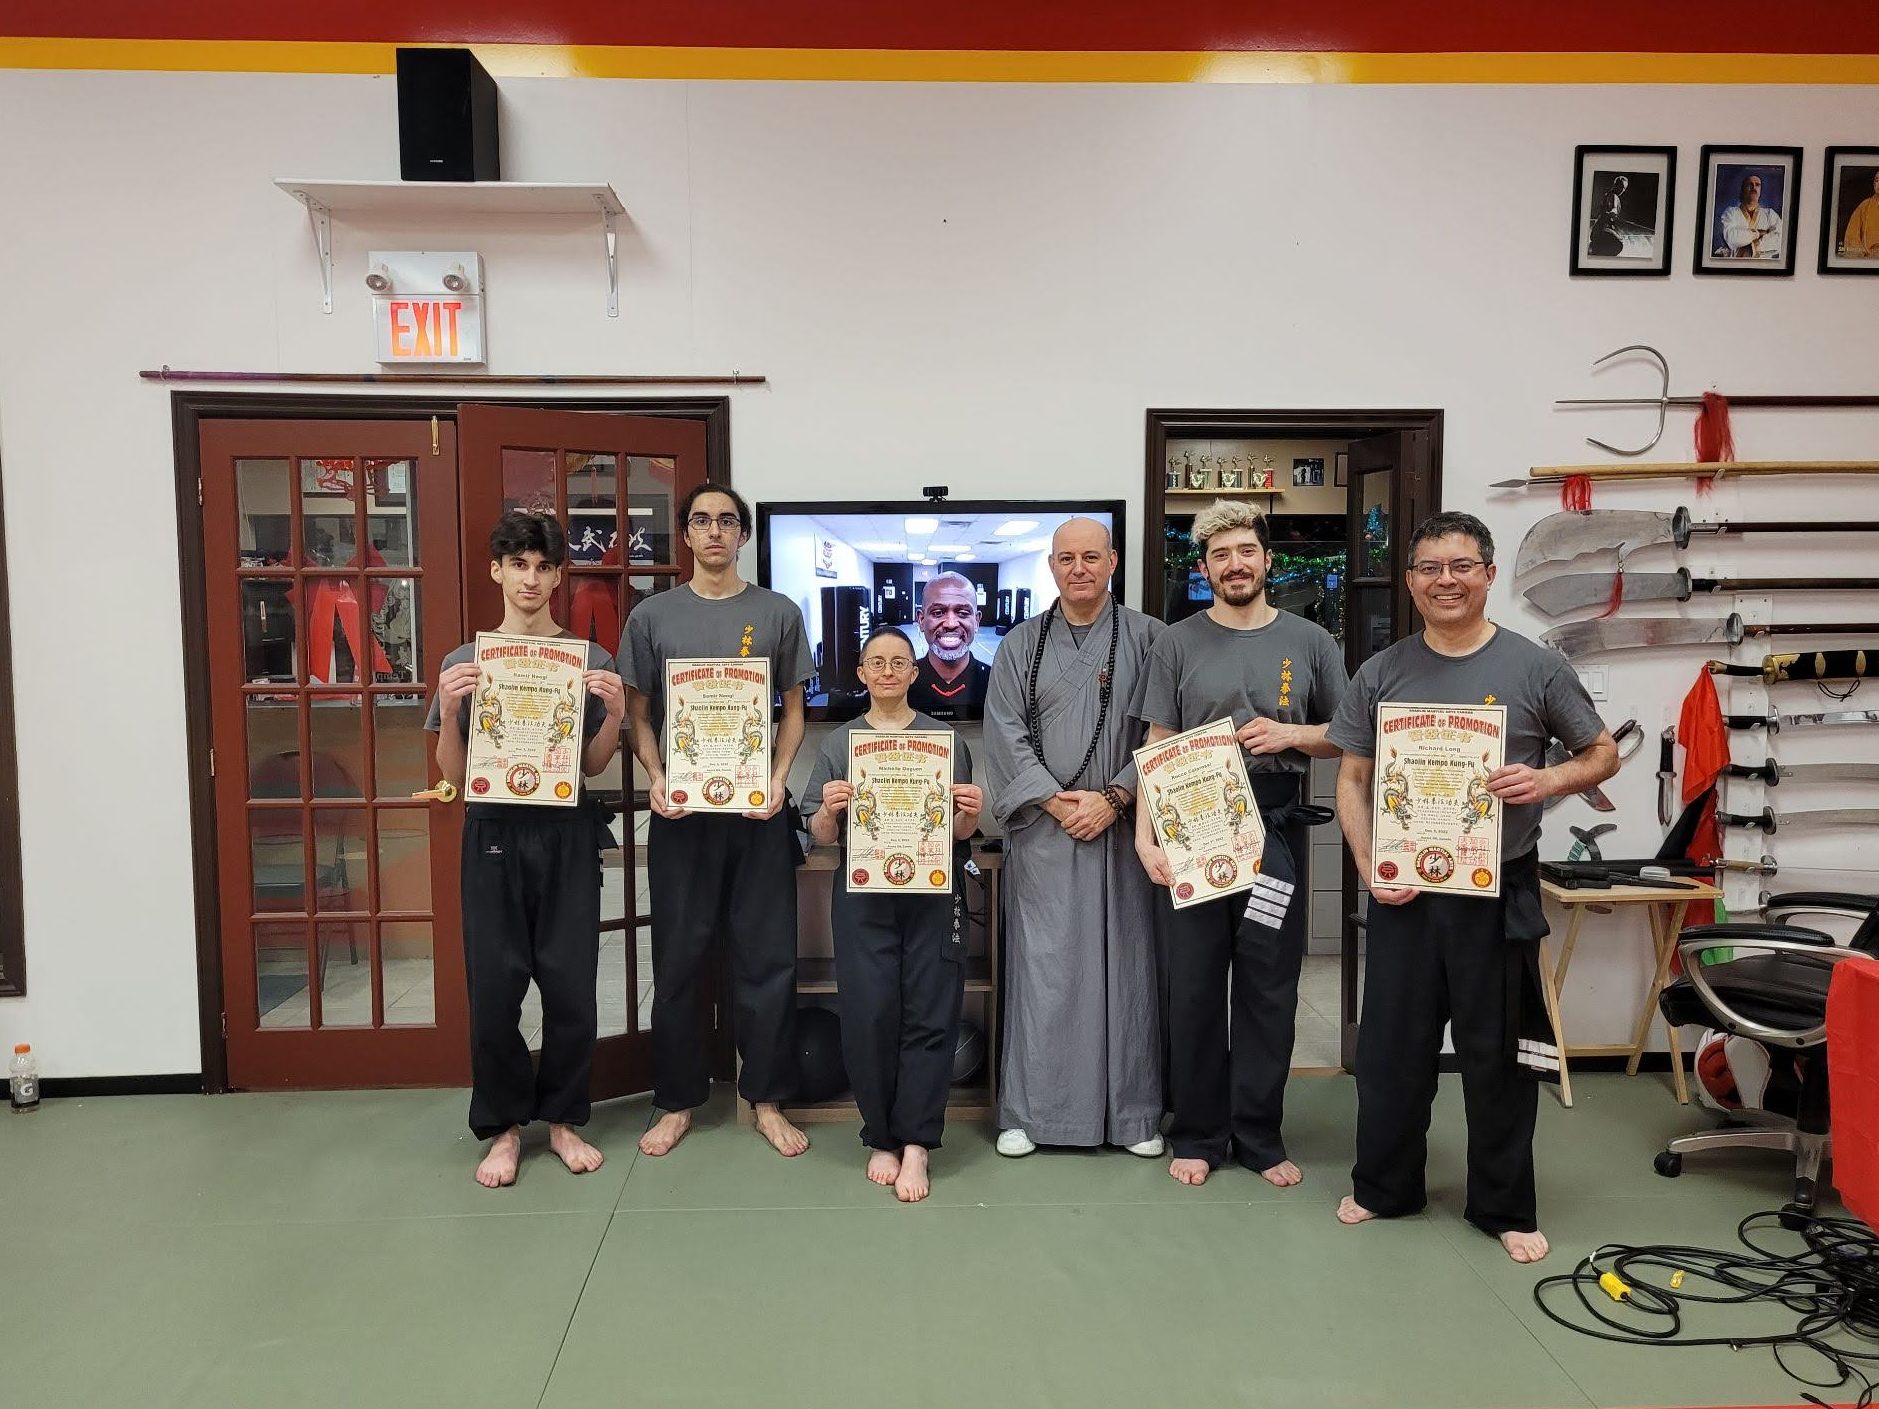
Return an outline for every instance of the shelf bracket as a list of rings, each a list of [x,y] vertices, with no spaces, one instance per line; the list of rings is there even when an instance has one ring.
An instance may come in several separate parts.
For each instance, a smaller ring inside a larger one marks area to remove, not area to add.
[[[321,266],[322,288],[322,312],[329,315],[333,312],[333,265],[331,223],[331,213],[328,207],[303,191],[292,192],[306,207],[312,229]]]
[[[594,199],[599,210],[603,224],[608,283],[607,312],[608,318],[618,318],[618,303],[617,235],[614,212],[606,199],[596,195]]]

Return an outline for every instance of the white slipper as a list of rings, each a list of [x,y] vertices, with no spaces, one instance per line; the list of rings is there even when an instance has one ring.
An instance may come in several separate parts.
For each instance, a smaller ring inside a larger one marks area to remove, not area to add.
[[[1145,1158],[1158,1158],[1165,1153],[1165,1142],[1163,1136],[1158,1133],[1143,1141],[1125,1147],[1128,1153]]]
[[[1022,1129],[1009,1129],[1000,1132],[996,1142],[996,1152],[1002,1156],[1015,1158],[1025,1156],[1034,1152],[1037,1146]]]

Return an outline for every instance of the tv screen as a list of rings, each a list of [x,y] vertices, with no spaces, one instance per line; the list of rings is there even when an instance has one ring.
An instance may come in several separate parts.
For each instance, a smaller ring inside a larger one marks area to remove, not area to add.
[[[908,696],[914,707],[942,720],[981,719],[990,666],[1007,632],[1048,608],[1058,595],[1049,564],[1052,535],[1068,518],[1087,517],[1107,525],[1120,555],[1124,526],[1122,501],[906,501],[874,503],[840,502],[759,504],[757,511],[759,582],[789,598],[801,610],[816,669],[806,691],[809,718],[842,721],[864,712],[867,696],[857,676],[861,642],[876,624],[900,627],[913,643],[918,670]],[[1120,561],[1110,587],[1120,595]]]

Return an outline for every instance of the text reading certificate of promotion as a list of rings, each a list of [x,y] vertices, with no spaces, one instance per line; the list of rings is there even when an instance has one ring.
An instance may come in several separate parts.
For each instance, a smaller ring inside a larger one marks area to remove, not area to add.
[[[571,806],[578,800],[584,739],[586,643],[577,639],[485,633],[475,636],[474,657],[478,672],[472,703],[466,767],[466,792],[469,801]]]
[[[667,799],[672,806],[693,811],[738,813],[763,810],[770,802],[771,695],[769,662],[765,657],[673,660],[667,662],[665,708]]]
[[[1488,788],[1488,777],[1504,763],[1506,710],[1503,706],[1457,706],[1381,703],[1377,710],[1378,734],[1375,760],[1371,883],[1380,885],[1491,898],[1500,895],[1502,803]]]
[[[850,892],[947,892],[952,889],[953,847],[951,788],[953,773],[953,733],[943,732],[874,733],[858,730],[851,735],[848,777],[853,789],[847,816],[847,887]]]
[[[1242,750],[1232,719],[1221,719],[1135,750],[1139,784],[1138,806],[1148,807],[1158,840],[1167,856],[1174,880],[1170,890],[1173,907],[1183,908],[1251,888],[1255,884],[1265,836],[1258,810],[1253,802]]]

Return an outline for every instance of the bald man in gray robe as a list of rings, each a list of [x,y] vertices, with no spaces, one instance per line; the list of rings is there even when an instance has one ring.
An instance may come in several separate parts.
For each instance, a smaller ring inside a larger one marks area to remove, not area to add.
[[[1115,601],[1107,589],[1117,561],[1106,527],[1092,519],[1072,519],[1053,538],[1050,566],[1060,594],[1055,605],[1007,634],[995,659],[986,702],[984,737],[991,812],[1007,833],[1003,890],[1006,926],[1005,1033],[1000,1076],[998,1151],[1009,1156],[1029,1154],[1038,1144],[1072,1146],[1120,1145],[1148,1158],[1162,1154],[1162,1053],[1153,889],[1133,852],[1131,823],[1136,779],[1131,753],[1144,732],[1132,709],[1160,623]]]

